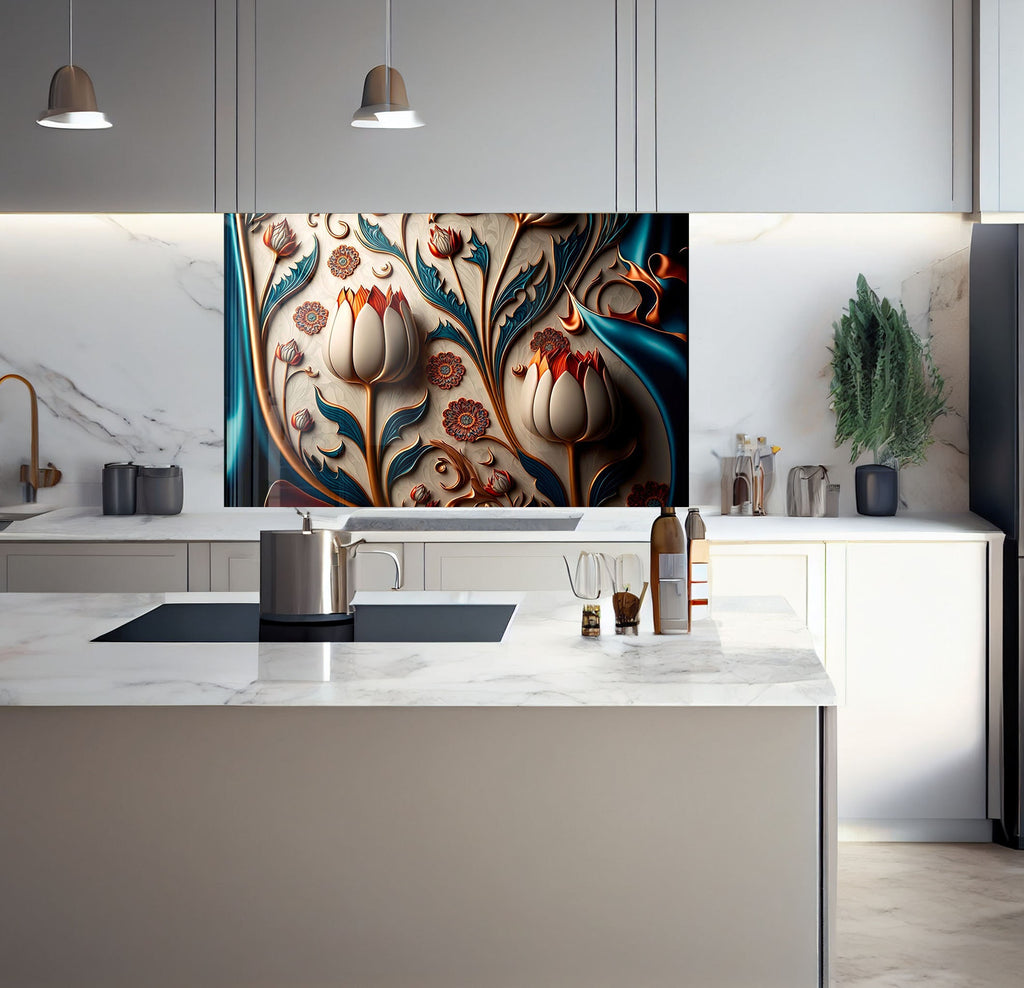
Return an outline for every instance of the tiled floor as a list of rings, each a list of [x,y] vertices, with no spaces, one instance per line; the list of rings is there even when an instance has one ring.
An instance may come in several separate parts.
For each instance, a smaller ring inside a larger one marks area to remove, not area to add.
[[[834,988],[900,988],[919,985],[937,988],[1017,988],[1024,985],[1024,853],[989,844],[839,844],[838,909],[833,980]]]

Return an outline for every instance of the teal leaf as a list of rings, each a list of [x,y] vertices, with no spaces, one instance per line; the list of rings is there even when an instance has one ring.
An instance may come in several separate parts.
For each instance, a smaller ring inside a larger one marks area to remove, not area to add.
[[[325,449],[321,446],[317,444],[317,450],[326,457],[333,458],[338,458],[344,453],[345,447],[344,441],[332,449]]]
[[[431,447],[423,443],[418,436],[416,440],[412,445],[401,450],[392,458],[387,471],[387,485],[389,490],[396,481],[414,470],[421,458]]]
[[[520,450],[517,455],[521,463],[530,475],[534,478],[538,492],[552,503],[556,507],[565,507],[569,505],[564,488],[557,476],[545,463]]]
[[[618,239],[628,225],[630,218],[630,214],[602,214],[597,242],[593,256],[597,256],[607,247]]]
[[[420,289],[430,302],[449,313],[469,330],[473,325],[472,318],[467,307],[464,302],[459,300],[453,291],[445,289],[438,272],[435,267],[423,261],[422,257],[416,252],[416,267]]]
[[[492,316],[500,313],[504,306],[513,301],[518,293],[525,290],[531,279],[538,269],[539,265],[532,265],[520,271],[505,287],[499,295],[494,304],[492,311]]]
[[[349,439],[356,443],[361,452],[365,455],[365,442],[362,429],[358,421],[354,415],[342,406],[334,404],[324,397],[319,387],[315,387],[316,403],[321,413],[329,420],[338,425],[337,434]]]
[[[408,426],[417,422],[425,415],[429,401],[429,394],[425,391],[422,400],[416,405],[398,409],[387,419],[380,436],[380,448],[382,452],[389,444],[400,438],[401,431]]]
[[[523,301],[503,323],[499,333],[493,356],[493,366],[495,377],[500,380],[502,366],[505,353],[523,329],[529,325],[544,310],[548,296],[548,278],[546,274],[535,287],[535,293],[532,299],[527,297]]]
[[[465,340],[462,334],[453,326],[449,322],[440,323],[436,328],[428,333],[426,337],[428,341],[444,340],[456,343],[461,345],[465,345]]]
[[[371,501],[362,487],[342,469],[333,469],[327,465],[325,460],[322,464],[316,457],[306,454],[305,459],[314,476],[333,494],[346,503],[356,507],[371,507]]]
[[[361,213],[358,218],[358,222],[361,238],[366,245],[378,251],[392,255],[400,260],[403,264],[408,265],[407,258],[402,250],[384,234],[379,225],[371,223]]]
[[[260,319],[261,330],[265,328],[274,312],[282,303],[302,289],[311,279],[315,271],[319,254],[319,242],[314,238],[313,250],[295,263],[285,275],[273,285],[268,294]]]
[[[471,354],[478,366],[483,366],[483,358],[478,346],[478,342],[475,337],[468,337],[449,322],[443,322],[427,334],[427,341],[443,340],[457,344]]]
[[[583,230],[575,230],[553,245],[554,274],[553,281],[556,293],[561,289],[562,283],[568,274],[573,270],[584,254],[589,238],[592,222],[592,216],[588,214],[587,225]]]
[[[486,274],[489,263],[489,247],[478,239],[475,230],[471,239],[470,244],[473,249],[467,260],[477,266]]]
[[[639,445],[635,443],[625,456],[602,467],[594,477],[589,488],[587,507],[598,507],[617,496],[619,488],[627,479],[633,470],[639,449]]]

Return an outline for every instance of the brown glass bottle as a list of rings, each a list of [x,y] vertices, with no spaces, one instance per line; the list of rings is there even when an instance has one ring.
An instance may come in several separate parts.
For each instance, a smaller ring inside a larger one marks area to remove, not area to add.
[[[686,599],[686,551],[685,534],[674,507],[663,505],[660,515],[653,523],[651,533],[650,587],[652,595],[655,634],[685,631]],[[677,597],[682,594],[681,606],[682,626],[679,626],[680,614]],[[667,600],[671,600],[673,606],[668,606]]]

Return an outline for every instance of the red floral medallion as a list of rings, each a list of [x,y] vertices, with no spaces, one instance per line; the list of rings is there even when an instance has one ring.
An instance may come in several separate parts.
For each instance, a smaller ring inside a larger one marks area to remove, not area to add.
[[[431,356],[427,362],[426,371],[428,382],[443,390],[448,390],[458,385],[466,373],[460,357],[450,352],[443,352]]]
[[[328,267],[331,273],[337,277],[342,279],[350,277],[356,270],[360,263],[361,259],[357,249],[348,245],[340,245],[333,250],[328,259]]]
[[[644,484],[634,484],[626,502],[628,506],[641,507],[661,507],[667,503],[668,493],[668,484],[649,481]]]
[[[303,303],[296,308],[293,314],[293,322],[297,328],[310,335],[318,334],[327,324],[329,313],[327,308],[317,301],[312,300]]]
[[[566,336],[557,330],[549,327],[534,333],[530,343],[530,349],[546,356],[551,356],[570,350],[570,343]]]
[[[455,439],[467,442],[474,442],[484,434],[490,425],[489,413],[480,402],[465,398],[460,398],[449,403],[443,414],[444,430]]]

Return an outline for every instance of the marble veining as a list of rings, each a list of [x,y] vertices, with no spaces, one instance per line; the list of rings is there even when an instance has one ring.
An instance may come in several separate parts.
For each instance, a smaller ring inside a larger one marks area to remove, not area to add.
[[[253,594],[79,595],[0,594],[0,618],[6,637],[0,648],[0,696],[6,705],[211,705],[230,704],[310,706],[661,706],[811,706],[835,704],[835,692],[806,630],[782,601],[767,611],[763,600],[721,599],[713,619],[696,623],[692,636],[656,636],[646,631],[633,639],[614,635],[610,603],[605,609],[603,635],[595,640],[580,637],[580,603],[567,594],[535,593],[463,592],[438,596],[457,603],[518,602],[518,608],[502,643],[204,644],[93,643],[89,640],[166,601],[256,600]],[[400,592],[396,594],[357,594],[355,603],[428,601],[435,598]],[[644,610],[640,626],[650,628],[650,616]]]
[[[5,273],[5,332],[0,351],[0,373],[9,370],[25,375],[37,388],[40,406],[40,452],[43,463],[51,459],[65,474],[59,486],[39,492],[43,502],[61,505],[99,505],[101,464],[130,458],[143,463],[179,462],[184,468],[186,507],[223,503],[223,329],[222,218],[218,215],[0,216],[0,257]],[[17,471],[6,468],[27,458],[27,413],[20,395],[0,396],[0,504],[18,500]]]

